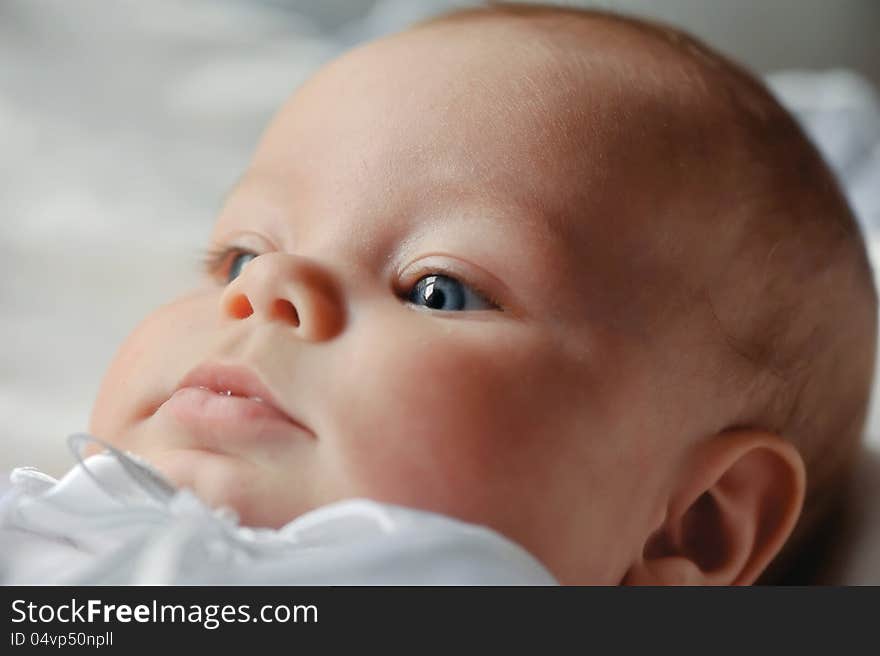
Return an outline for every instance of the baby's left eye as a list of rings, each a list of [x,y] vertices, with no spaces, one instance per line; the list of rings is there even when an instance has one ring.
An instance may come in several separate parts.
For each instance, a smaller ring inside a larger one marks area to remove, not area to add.
[[[474,310],[497,309],[496,305],[465,284],[451,277],[440,274],[430,274],[419,279],[408,294],[407,301],[416,305],[421,305],[430,309],[449,311]]]

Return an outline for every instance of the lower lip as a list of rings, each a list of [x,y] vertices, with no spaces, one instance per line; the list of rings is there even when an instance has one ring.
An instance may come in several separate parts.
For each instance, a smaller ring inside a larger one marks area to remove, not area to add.
[[[159,408],[168,412],[181,423],[212,440],[237,441],[267,437],[274,437],[294,431],[311,435],[308,431],[273,406],[249,398],[223,395],[204,388],[185,387],[178,390]]]

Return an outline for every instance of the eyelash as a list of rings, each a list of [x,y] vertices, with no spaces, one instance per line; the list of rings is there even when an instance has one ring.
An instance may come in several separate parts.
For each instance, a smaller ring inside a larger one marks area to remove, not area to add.
[[[201,271],[212,276],[219,276],[225,264],[239,255],[250,254],[258,257],[259,253],[234,246],[209,247],[203,251],[199,259]],[[428,267],[418,272],[413,281],[409,286],[411,288],[422,278],[429,275],[441,275],[455,279],[467,285],[491,304],[501,311],[505,309],[494,297],[472,283],[461,280],[456,274],[434,267]]]
[[[230,259],[230,256],[236,256],[244,254],[251,254],[257,256],[258,254],[246,249],[235,247],[222,246],[209,248],[203,251],[199,259],[200,265],[200,270],[210,275],[219,275],[221,267]]]

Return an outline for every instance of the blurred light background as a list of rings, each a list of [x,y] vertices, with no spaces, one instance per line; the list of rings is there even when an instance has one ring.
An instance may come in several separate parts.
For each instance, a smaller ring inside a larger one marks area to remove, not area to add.
[[[6,273],[0,280],[0,470],[29,463],[58,476],[72,464],[62,440],[68,433],[85,429],[101,376],[122,340],[147,312],[185,290],[195,280],[196,262],[224,194],[244,168],[262,129],[279,104],[320,64],[352,45],[401,28],[422,17],[469,3],[438,0],[211,0],[0,0],[0,252]],[[880,88],[880,3],[875,0],[617,0],[566,3],[603,7],[657,18],[684,27],[763,75],[798,114],[836,167],[871,238],[880,225],[880,114],[874,89]],[[880,437],[880,423],[873,412],[871,434]]]

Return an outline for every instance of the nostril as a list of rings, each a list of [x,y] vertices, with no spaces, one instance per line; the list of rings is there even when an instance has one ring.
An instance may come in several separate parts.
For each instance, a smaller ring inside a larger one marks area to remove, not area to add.
[[[300,324],[298,313],[292,303],[286,300],[278,299],[273,303],[272,310],[272,317],[290,323],[297,328]]]
[[[228,307],[229,313],[234,317],[238,319],[243,319],[248,317],[253,314],[253,309],[247,297],[243,295],[238,295],[229,302]]]

